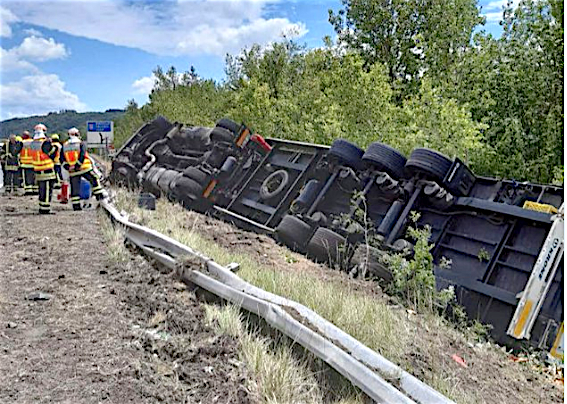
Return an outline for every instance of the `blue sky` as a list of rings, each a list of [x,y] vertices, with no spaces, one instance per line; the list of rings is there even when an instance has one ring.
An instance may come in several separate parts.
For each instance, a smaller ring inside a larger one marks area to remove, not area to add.
[[[173,65],[181,72],[194,65],[201,76],[222,80],[224,76],[224,54],[237,53],[241,48],[255,43],[266,44],[279,38],[282,32],[293,33],[298,41],[310,47],[322,46],[322,37],[334,34],[328,19],[328,9],[340,9],[340,0],[284,1],[245,0],[219,1],[173,0],[163,1],[101,0],[47,1],[37,0],[17,1],[5,0],[0,6],[0,119],[45,113],[62,109],[74,109],[80,111],[95,111],[124,107],[127,101],[133,98],[141,104],[145,103],[153,82],[151,71],[158,65],[166,67]],[[505,0],[490,1],[482,0],[481,4],[487,17],[486,30],[499,36],[500,30],[498,23]]]

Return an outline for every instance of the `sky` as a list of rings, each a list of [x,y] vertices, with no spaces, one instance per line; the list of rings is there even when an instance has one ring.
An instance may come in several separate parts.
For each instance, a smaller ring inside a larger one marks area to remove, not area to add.
[[[223,80],[224,76],[224,60],[227,53],[236,54],[243,48],[258,43],[263,45],[279,39],[283,33],[310,47],[321,46],[325,35],[335,36],[332,27],[328,22],[328,9],[338,10],[341,6],[340,0],[276,1],[254,0],[73,0],[29,0],[23,1],[3,0],[0,4],[0,120],[68,109],[83,111],[102,111],[112,108],[123,108],[129,99],[135,99],[140,105],[146,102],[153,85],[152,70],[159,65],[166,68],[172,65],[179,71],[187,71],[192,64],[201,77]],[[507,0],[481,0],[482,12],[487,18],[486,31],[499,35],[501,11]]]

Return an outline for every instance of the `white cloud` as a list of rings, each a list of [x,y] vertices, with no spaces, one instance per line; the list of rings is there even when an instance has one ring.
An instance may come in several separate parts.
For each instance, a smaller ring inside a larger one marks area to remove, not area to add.
[[[22,43],[16,48],[10,49],[10,52],[13,52],[22,59],[28,59],[41,62],[53,59],[59,59],[68,56],[68,53],[64,45],[60,43],[56,43],[53,38],[46,39],[41,37],[32,36],[24,39]]]
[[[287,18],[264,18],[265,1],[204,1],[124,2],[99,0],[95,2],[80,1],[74,2],[55,2],[29,1],[25,2],[5,1],[6,6],[24,22],[117,45],[132,47],[162,55],[209,54],[224,56],[226,52],[234,52],[255,42],[265,44],[277,39],[283,31],[296,31],[299,37],[307,32],[303,24],[290,22]]]
[[[153,89],[155,82],[156,79],[154,73],[150,76],[144,77],[137,80],[132,84],[132,88],[133,88],[135,94],[147,95],[150,94],[152,89]]]
[[[83,112],[86,108],[85,104],[80,101],[77,95],[70,92],[65,89],[65,84],[56,74],[40,74],[25,76],[17,81],[6,84],[0,84],[0,97],[2,110],[2,114],[8,116],[23,116],[41,114],[45,114],[51,111],[65,109],[72,109]]]
[[[484,17],[485,16],[488,23],[497,23],[502,20],[503,12],[503,8],[508,5],[509,0],[496,0],[490,2],[482,7]],[[514,9],[517,5],[518,1],[509,1]]]
[[[0,37],[11,37],[12,33],[11,24],[18,21],[18,18],[8,9],[0,6]]]
[[[40,70],[31,62],[42,62],[47,60],[58,59],[68,56],[68,52],[64,45],[60,43],[56,43],[52,37],[48,39],[32,36],[24,39],[20,45],[9,49],[0,48],[0,67],[4,72],[20,70],[37,72]]]
[[[304,24],[294,24],[290,25],[287,19],[277,18],[267,20],[262,18],[255,20],[253,25],[247,25],[236,27],[229,27],[222,29],[207,24],[203,24],[196,27],[191,35],[180,41],[177,46],[177,50],[181,53],[192,54],[201,52],[205,53],[221,55],[238,52],[246,44],[251,44],[257,41],[258,38],[266,38],[277,39],[283,32],[296,32],[296,36],[303,36],[307,31]]]
[[[29,62],[20,58],[14,53],[6,50],[0,47],[0,70],[4,72],[20,71],[21,72],[39,72],[39,70],[36,66]]]
[[[0,47],[0,72],[5,73],[10,72],[20,78],[6,83],[3,78],[0,84],[0,119],[39,114],[44,114],[54,110],[71,109],[81,111],[86,109],[85,104],[80,101],[77,95],[65,89],[65,84],[56,74],[44,74],[34,63],[48,60],[64,58],[69,54],[63,44],[55,42],[53,38],[47,39],[37,35],[37,32],[27,32],[30,36],[24,39],[20,45],[7,49]],[[12,18],[4,21],[0,24],[1,36],[10,36],[12,32],[10,24],[17,20]],[[0,17],[9,16],[0,6]]]
[[[43,37],[43,33],[33,28],[28,28],[30,29],[26,29],[23,31],[26,35],[30,36]]]

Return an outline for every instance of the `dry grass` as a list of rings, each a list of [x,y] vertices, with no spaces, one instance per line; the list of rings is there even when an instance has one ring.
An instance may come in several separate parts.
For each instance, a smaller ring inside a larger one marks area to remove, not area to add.
[[[203,216],[183,209],[164,200],[158,200],[156,211],[148,211],[137,208],[134,194],[123,190],[118,190],[116,203],[119,209],[123,209],[131,214],[131,220],[147,226],[171,237],[209,256],[222,265],[237,261],[240,265],[239,276],[258,287],[296,301],[310,308],[363,343],[417,376],[436,389],[458,403],[468,404],[492,401],[496,398],[503,402],[525,402],[524,398],[539,396],[538,386],[532,387],[533,391],[526,395],[521,386],[530,381],[533,375],[517,368],[497,349],[476,349],[470,340],[436,315],[415,315],[398,306],[391,306],[387,301],[360,290],[356,290],[333,278],[322,277],[313,271],[292,269],[296,259],[289,259],[289,251],[273,244],[271,255],[281,254],[281,259],[290,269],[274,268],[261,262],[262,258],[237,247],[227,248],[220,245],[227,225],[219,224],[217,237],[220,242],[212,242],[211,237],[200,234],[196,229],[203,226]],[[477,362],[474,374],[470,374],[471,370],[459,368],[450,358],[453,353],[464,355]],[[485,392],[486,388],[502,390],[494,394]],[[230,321],[225,327],[231,329],[239,327]],[[491,367],[493,376],[483,368]],[[504,387],[506,382],[511,387]]]
[[[249,331],[244,324],[239,309],[233,305],[220,306],[208,304],[202,304],[205,314],[204,321],[206,325],[210,327],[219,335],[228,335],[238,340],[241,359],[247,366],[254,378],[248,381],[248,389],[258,402],[268,404],[293,404],[297,403],[314,404],[325,402],[330,402],[338,404],[357,404],[362,402],[360,396],[351,389],[345,388],[338,398],[331,401],[325,399],[322,392],[324,388],[311,369],[314,360],[313,356],[300,362],[294,355],[292,347],[287,340],[274,341],[262,336],[259,331]],[[124,232],[117,228],[113,227],[108,219],[101,220],[103,233],[108,245],[108,257],[116,263],[123,264],[130,260],[130,253],[124,245]],[[165,321],[166,315],[159,310],[148,321],[148,326],[153,327]],[[136,221],[144,220],[141,216]],[[145,212],[137,212],[143,216]]]
[[[240,345],[241,360],[245,363],[255,378],[249,387],[251,391],[256,392],[259,402],[268,404],[303,403],[320,403],[325,401],[323,395],[321,387],[310,368],[310,359],[306,359],[302,362],[298,361],[294,356],[291,348],[287,342],[281,341],[275,343],[262,336],[257,332],[250,332],[243,324],[239,309],[232,305],[226,305],[221,307],[214,305],[204,305],[206,322],[220,334],[226,334],[238,338]],[[361,402],[356,396],[347,393],[346,396],[330,402],[336,403],[353,404]]]

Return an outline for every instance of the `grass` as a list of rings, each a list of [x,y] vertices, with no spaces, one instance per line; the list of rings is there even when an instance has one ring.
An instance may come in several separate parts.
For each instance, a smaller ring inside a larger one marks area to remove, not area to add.
[[[311,354],[300,360],[294,355],[292,342],[283,337],[275,341],[261,335],[258,330],[249,330],[244,323],[239,308],[229,304],[221,306],[210,304],[203,304],[204,316],[204,323],[213,329],[217,335],[228,335],[235,338],[239,343],[239,352],[240,358],[246,365],[253,377],[248,382],[248,389],[257,402],[267,404],[293,404],[297,403],[314,404],[325,402],[330,402],[338,404],[357,404],[362,403],[360,393],[356,393],[353,388],[345,388],[332,400],[325,400],[324,393],[325,389],[320,378],[311,369],[319,364]],[[116,264],[127,264],[130,260],[130,253],[124,245],[124,232],[113,226],[109,219],[101,215],[101,228],[107,247],[107,257]],[[165,316],[163,312],[157,312],[149,321],[150,326],[162,321]]]
[[[116,194],[116,207],[128,212],[132,221],[147,226],[171,237],[207,255],[222,265],[237,261],[240,265],[239,276],[254,285],[272,293],[294,300],[308,307],[369,347],[410,372],[414,370],[415,363],[409,358],[408,349],[415,349],[432,352],[431,361],[418,370],[424,371],[420,378],[443,394],[460,403],[471,403],[481,402],[475,391],[467,388],[443,362],[434,359],[440,354],[434,340],[425,338],[431,330],[436,330],[461,344],[466,344],[466,338],[437,315],[412,316],[403,308],[389,305],[385,300],[354,290],[344,283],[322,278],[315,273],[308,271],[283,271],[269,267],[245,252],[239,252],[237,248],[226,248],[199,234],[196,228],[199,220],[203,220],[203,216],[186,210],[162,199],[158,200],[155,211],[142,210],[136,207],[134,194],[121,189]],[[218,320],[220,329],[230,332],[239,332],[235,319]],[[296,264],[289,257],[289,253],[283,252],[281,259],[289,265]],[[217,236],[222,238],[222,230]]]
[[[241,359],[248,367],[254,377],[254,383],[252,390],[256,392],[260,402],[268,404],[285,403],[313,403],[330,402],[325,400],[320,383],[310,369],[313,365],[313,357],[308,357],[302,361],[297,360],[287,340],[273,341],[261,336],[258,331],[251,331],[244,325],[239,309],[233,305],[220,306],[204,304],[205,320],[218,334],[225,334],[237,338],[240,343],[240,353]],[[345,390],[340,398],[330,401],[335,403],[350,404],[361,403],[360,398],[354,393]]]

